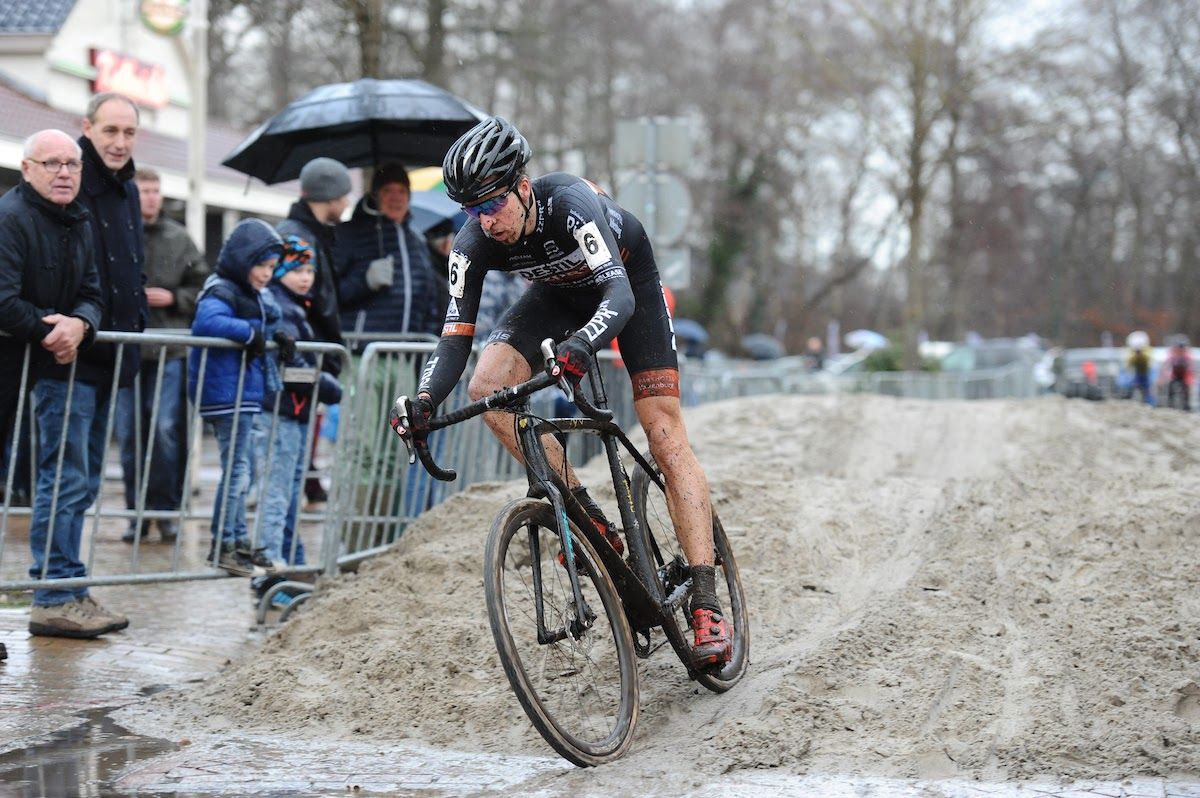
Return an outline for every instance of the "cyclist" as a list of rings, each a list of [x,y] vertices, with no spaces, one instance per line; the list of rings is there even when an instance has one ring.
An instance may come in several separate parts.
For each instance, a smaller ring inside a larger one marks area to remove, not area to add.
[[[485,273],[491,270],[518,273],[532,284],[506,312],[488,337],[468,389],[472,400],[525,380],[543,367],[539,347],[545,337],[560,341],[555,354],[568,380],[577,387],[595,352],[617,339],[632,383],[637,415],[666,482],[670,514],[693,576],[690,611],[694,632],[693,658],[701,666],[721,666],[731,658],[731,630],[716,595],[711,510],[707,480],[689,444],[682,417],[674,336],[651,244],[640,222],[586,179],[556,172],[533,179],[525,171],[532,152],[524,136],[506,119],[492,116],[465,133],[449,150],[443,164],[444,185],[450,198],[461,204],[469,219],[457,236],[448,263],[450,301],[441,338],[421,377],[410,423],[415,436],[427,433],[429,419],[457,382],[468,360]],[[623,554],[623,541],[567,466],[567,484],[616,551]],[[512,422],[499,411],[483,415],[490,429],[514,456],[521,457]],[[561,470],[565,462],[561,445],[547,437],[546,447],[552,463]]]
[[[1182,410],[1190,410],[1190,391],[1194,376],[1192,359],[1186,339],[1179,339],[1172,345],[1162,369],[1160,381],[1167,383],[1168,406],[1173,406],[1170,400],[1177,390],[1182,398]]]

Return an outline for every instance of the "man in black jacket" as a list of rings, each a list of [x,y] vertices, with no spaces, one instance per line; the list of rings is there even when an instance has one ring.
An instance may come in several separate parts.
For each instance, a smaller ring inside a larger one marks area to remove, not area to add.
[[[0,368],[11,378],[1,381],[4,408],[15,404],[23,361],[28,360],[39,429],[37,488],[30,530],[31,579],[61,579],[87,576],[86,567],[79,556],[89,477],[87,451],[77,443],[86,438],[96,404],[96,386],[83,382],[70,383],[71,370],[78,353],[91,345],[102,315],[103,303],[87,212],[77,200],[82,166],[80,147],[63,131],[43,130],[26,139],[21,168],[23,182],[0,198],[0,329],[10,337],[0,339]],[[89,596],[87,588],[35,589],[29,627],[31,634],[88,638],[126,627],[128,620],[104,609]],[[65,434],[61,467],[58,457]]]
[[[342,345],[343,340],[333,268],[335,228],[349,204],[351,181],[348,169],[336,159],[320,157],[306,163],[300,174],[301,198],[291,206],[287,218],[276,226],[281,236],[296,235],[313,246],[313,262],[317,277],[312,291],[313,305],[309,311],[308,320],[318,340]],[[326,358],[324,368],[336,377],[342,363],[336,359]]]
[[[91,98],[82,125],[83,135],[78,139],[84,163],[79,201],[90,212],[95,258],[106,305],[100,330],[138,333],[145,329],[148,313],[143,271],[144,257],[143,222],[132,154],[139,123],[139,111],[134,103],[122,95],[106,91]],[[81,357],[75,379],[96,385],[96,410],[87,440],[89,467],[88,505],[94,501],[100,490],[109,403],[112,397],[118,345],[98,344]],[[120,388],[131,385],[140,367],[140,348],[135,344],[124,344],[117,384]]]
[[[145,509],[160,511],[176,511],[180,508],[187,443],[186,408],[186,345],[142,345],[141,364],[135,384],[120,389],[115,423],[124,477],[126,509],[135,510],[144,484]],[[200,291],[211,271],[184,226],[164,214],[159,172],[142,166],[135,175],[144,230],[146,294],[149,311],[149,328],[190,331]],[[179,531],[177,520],[160,517],[156,522],[163,542],[175,542]],[[151,522],[132,518],[122,540],[132,544],[140,534],[144,540]]]

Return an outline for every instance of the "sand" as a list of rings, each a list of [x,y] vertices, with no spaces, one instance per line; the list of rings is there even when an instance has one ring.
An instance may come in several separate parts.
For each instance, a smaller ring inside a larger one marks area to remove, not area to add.
[[[793,773],[1000,781],[1031,779],[1195,778],[1200,772],[1200,572],[1197,567],[1200,430],[1194,417],[1125,403],[1039,400],[935,403],[870,396],[771,397],[713,404],[688,411],[689,429],[741,567],[752,623],[752,661],[744,681],[727,694],[716,696],[692,684],[667,647],[641,663],[642,712],[632,751],[619,765],[555,776],[559,788],[584,777],[591,788],[627,793],[671,775],[683,788],[732,770],[767,768]],[[531,727],[504,679],[488,628],[482,589],[482,547],[493,516],[523,489],[521,484],[477,486],[431,511],[390,551],[353,574],[321,583],[317,595],[255,653],[202,684],[162,694],[122,719],[140,731],[226,729],[330,740],[406,740],[452,750],[552,754]],[[603,477],[595,462],[584,473]]]

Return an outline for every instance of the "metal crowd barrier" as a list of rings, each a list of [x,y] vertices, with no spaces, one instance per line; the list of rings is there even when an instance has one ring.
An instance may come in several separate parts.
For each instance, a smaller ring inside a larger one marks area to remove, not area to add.
[[[348,349],[330,344],[300,343],[299,350],[341,360],[342,401],[338,409],[336,441],[325,447],[326,468],[319,472],[329,481],[329,501],[321,511],[301,511],[296,527],[313,555],[308,565],[292,567],[287,573],[334,573],[391,546],[419,514],[476,482],[519,479],[523,469],[496,441],[482,422],[465,423],[436,433],[429,442],[438,461],[460,472],[456,482],[441,484],[407,461],[407,451],[385,422],[392,403],[398,394],[414,394],[419,376],[436,344],[430,337],[394,336],[389,340],[356,341],[362,353],[352,357]],[[27,577],[29,507],[14,505],[18,444],[31,437],[25,411],[30,401],[27,365],[19,376],[18,426],[5,448],[4,504],[0,508],[0,590],[24,590],[39,586],[65,586],[207,579],[225,576],[206,561],[217,481],[224,472],[214,460],[215,439],[204,434],[196,405],[188,404],[186,431],[187,451],[201,453],[187,458],[181,507],[168,511],[147,509],[147,476],[154,470],[153,451],[136,450],[136,505],[128,509],[121,495],[113,496],[111,472],[121,472],[112,435],[117,405],[115,383],[106,421],[106,479],[85,524],[81,551],[89,576],[71,580],[38,580]],[[1031,369],[1021,366],[966,373],[868,373],[830,377],[788,362],[705,362],[687,359],[680,364],[684,405],[762,394],[868,392],[919,398],[992,398],[1036,395]],[[158,361],[150,422],[154,426],[163,388],[162,369],[169,344],[200,350],[202,372],[212,349],[241,349],[228,340],[161,332],[134,334],[100,332],[97,340],[117,345],[119,360],[131,355],[125,349],[135,343]],[[629,380],[614,353],[604,352],[598,369],[610,408],[628,429],[636,425]],[[131,520],[136,524],[160,519],[176,520],[185,531],[169,547],[151,541],[151,533],[128,546],[119,539]],[[257,432],[264,455],[255,468],[265,475],[275,453],[277,425],[272,407],[262,414]],[[558,392],[549,390],[531,398],[532,409],[544,417],[571,413],[570,405],[557,404]],[[600,453],[594,436],[567,436],[568,455],[575,463]],[[444,408],[464,404],[475,356]],[[260,537],[261,519],[256,507],[246,514],[252,540]],[[310,421],[303,458],[308,473],[316,424]],[[256,482],[250,504],[261,506],[267,487],[265,477]],[[28,462],[37,462],[35,445]],[[310,400],[316,405],[316,383]]]
[[[89,576],[69,579],[38,579],[28,576],[30,558],[28,535],[36,493],[37,433],[35,412],[25,413],[33,398],[29,376],[29,346],[23,366],[13,430],[0,432],[8,441],[4,451],[4,501],[0,509],[0,590],[208,579],[226,576],[208,562],[211,522],[217,481],[230,470],[212,462],[217,442],[204,433],[197,405],[188,402],[183,434],[187,453],[201,451],[201,459],[184,455],[180,507],[168,511],[146,508],[148,476],[155,467],[152,447],[141,447],[140,378],[126,390],[134,391],[135,507],[126,507],[123,485],[113,497],[108,476],[114,471],[124,477],[114,433],[118,404],[117,378],[123,359],[132,355],[134,344],[156,364],[149,428],[154,429],[162,402],[163,374],[169,347],[200,349],[199,381],[202,385],[210,350],[243,348],[229,340],[162,332],[143,333],[99,332],[96,341],[116,345],[116,361],[112,382],[104,388],[110,392],[105,427],[101,491],[86,516],[79,550]],[[317,531],[320,539],[308,541],[314,556],[308,564],[288,567],[288,574],[333,572],[340,552],[340,528],[335,514],[325,511],[298,513],[296,540]],[[260,504],[267,488],[266,477],[276,453],[276,407],[264,408],[260,436],[266,445],[255,464],[259,477],[251,491]],[[183,532],[169,545],[158,545],[149,529],[128,545],[120,540],[131,521],[138,526],[162,519],[176,521]],[[297,350],[316,354],[319,366],[329,357],[341,359],[344,374],[349,372],[349,354],[343,346],[301,341]],[[28,445],[29,506],[18,506],[14,503],[19,464],[18,451]],[[289,381],[312,382],[311,403],[316,407],[317,369],[288,370]],[[251,509],[246,516],[252,545],[257,545],[261,532],[261,515]],[[302,457],[305,473],[309,473],[315,423],[311,417]],[[87,444],[67,439],[64,433],[57,460],[60,468],[65,448]],[[68,398],[76,383],[73,366],[68,381]],[[236,390],[239,400],[244,389],[244,370]],[[56,504],[60,485],[56,483],[50,502]],[[336,466],[339,456],[336,445],[331,458]]]

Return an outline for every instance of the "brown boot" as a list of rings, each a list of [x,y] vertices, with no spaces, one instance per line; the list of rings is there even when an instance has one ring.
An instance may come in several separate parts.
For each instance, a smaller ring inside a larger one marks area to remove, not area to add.
[[[35,606],[31,609],[29,631],[31,635],[77,638],[94,638],[112,631],[116,629],[114,621],[93,611],[89,605],[79,601],[71,601],[63,604],[51,606]]]
[[[129,625],[129,619],[125,616],[107,609],[94,600],[90,595],[86,595],[78,600],[87,606],[90,611],[102,617],[108,618],[114,625],[114,631],[126,629]]]

